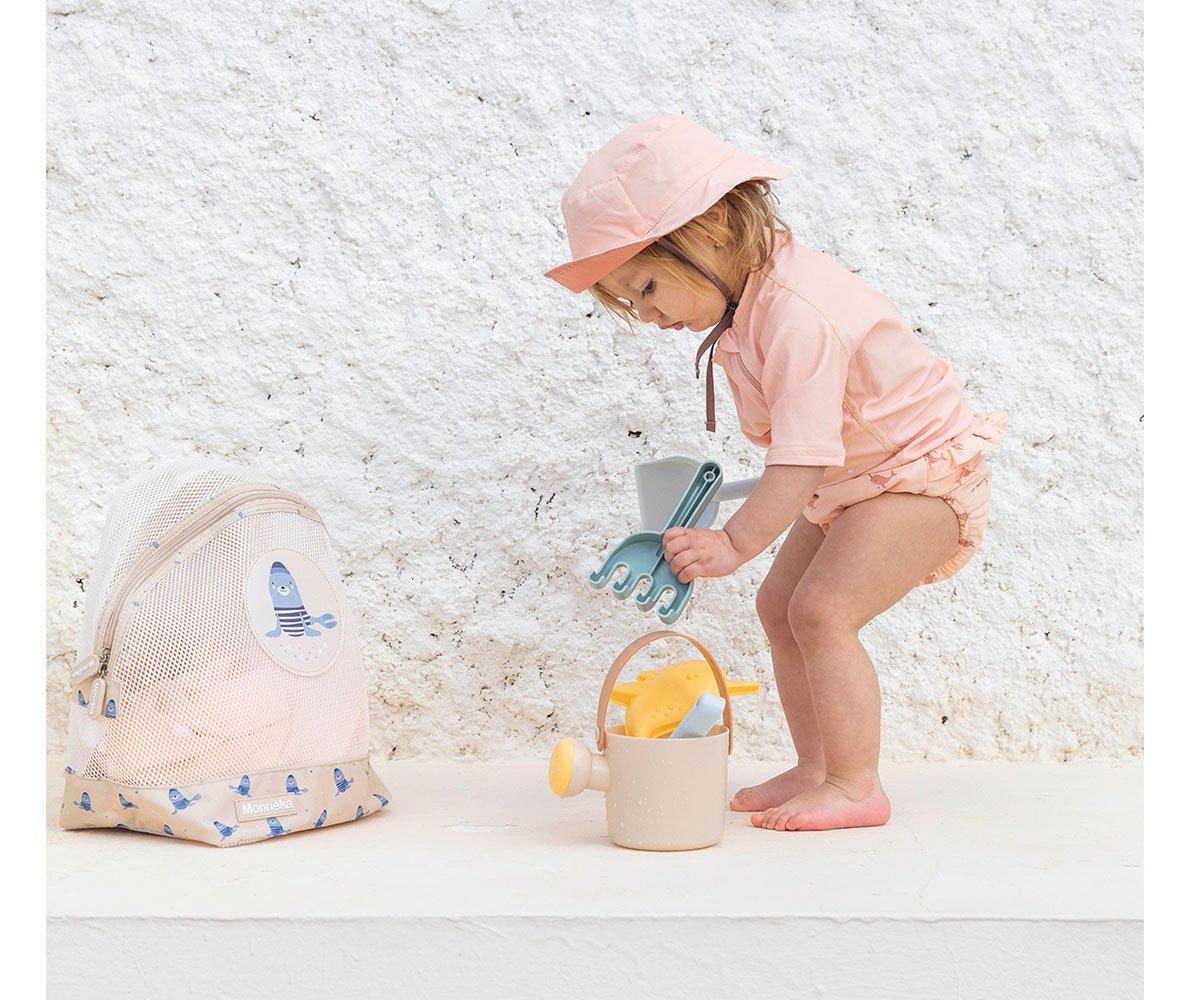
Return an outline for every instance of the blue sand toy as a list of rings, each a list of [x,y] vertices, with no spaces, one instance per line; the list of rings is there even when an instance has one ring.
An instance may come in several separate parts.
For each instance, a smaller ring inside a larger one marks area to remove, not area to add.
[[[699,738],[707,736],[714,726],[722,720],[725,708],[725,700],[719,696],[707,693],[702,693],[671,734],[669,739]]]
[[[627,599],[648,578],[650,582],[634,600],[639,609],[645,612],[655,608],[669,589],[672,593],[671,601],[656,610],[660,621],[667,625],[674,623],[682,613],[691,595],[693,583],[682,584],[671,570],[662,548],[662,535],[671,527],[693,527],[714,498],[722,483],[722,469],[716,461],[707,461],[700,464],[662,532],[644,531],[631,535],[614,548],[600,569],[587,578],[595,589],[604,589],[616,571],[623,567],[627,572],[611,589],[619,600]]]

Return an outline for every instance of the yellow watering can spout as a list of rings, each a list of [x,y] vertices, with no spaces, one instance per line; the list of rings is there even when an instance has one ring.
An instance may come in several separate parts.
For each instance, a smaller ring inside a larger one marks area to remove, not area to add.
[[[582,743],[571,738],[564,738],[557,743],[551,755],[548,778],[551,790],[561,797],[570,797],[578,794],[586,788],[604,792],[608,790],[610,779],[608,763],[603,755],[594,754]]]

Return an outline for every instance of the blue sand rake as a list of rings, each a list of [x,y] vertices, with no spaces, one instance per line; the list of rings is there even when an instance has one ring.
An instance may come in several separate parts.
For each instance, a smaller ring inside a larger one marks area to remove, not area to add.
[[[714,498],[722,483],[722,468],[716,461],[707,461],[700,464],[662,532],[642,531],[631,535],[614,548],[601,568],[588,576],[589,583],[597,589],[604,589],[615,572],[622,567],[626,570],[625,575],[613,585],[612,592],[620,600],[625,600],[648,579],[650,584],[634,599],[639,610],[648,611],[655,608],[668,590],[673,594],[670,601],[656,610],[662,624],[672,625],[682,613],[691,595],[693,583],[682,584],[671,570],[662,548],[662,534],[671,527],[693,527]]]

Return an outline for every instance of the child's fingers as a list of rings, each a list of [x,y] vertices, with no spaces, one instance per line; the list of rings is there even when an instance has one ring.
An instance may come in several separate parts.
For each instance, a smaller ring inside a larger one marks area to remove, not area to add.
[[[700,553],[695,549],[687,549],[668,562],[673,573],[682,580],[681,573],[689,567],[700,561],[701,557]]]
[[[672,532],[679,532],[678,534],[666,533],[663,537],[663,550],[668,559],[671,559],[678,555],[689,547],[690,543],[687,535],[683,529],[672,529]]]

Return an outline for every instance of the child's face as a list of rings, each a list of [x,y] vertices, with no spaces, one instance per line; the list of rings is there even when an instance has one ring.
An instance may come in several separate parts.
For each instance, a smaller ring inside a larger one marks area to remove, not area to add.
[[[641,323],[657,325],[661,329],[688,329],[699,332],[714,326],[723,316],[727,304],[715,287],[696,294],[657,262],[635,257],[612,272],[600,283],[606,290],[630,302]]]

